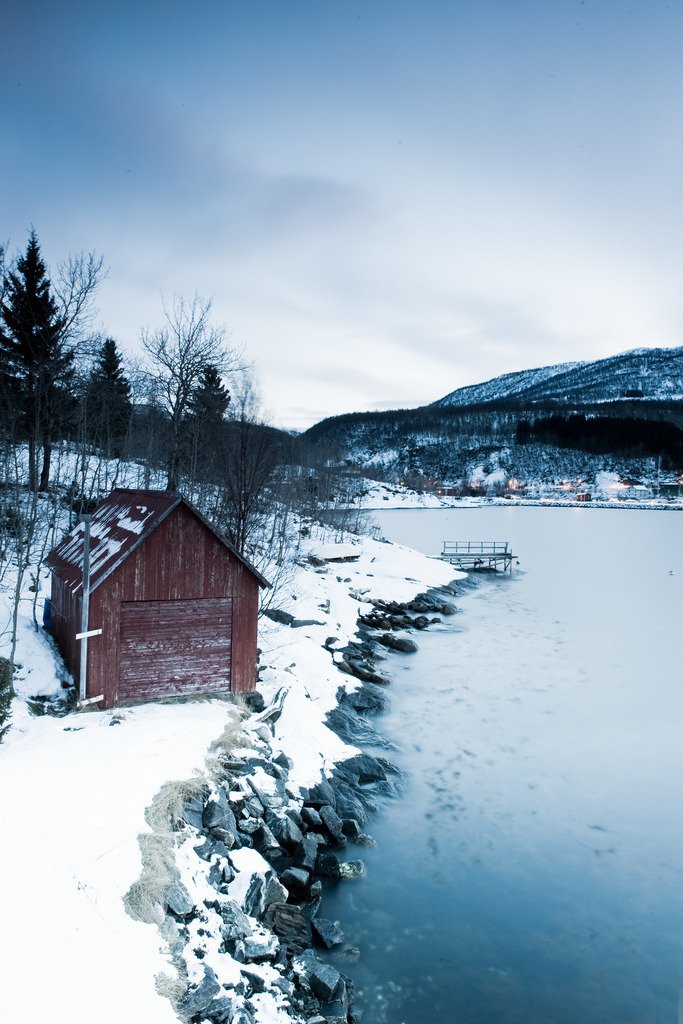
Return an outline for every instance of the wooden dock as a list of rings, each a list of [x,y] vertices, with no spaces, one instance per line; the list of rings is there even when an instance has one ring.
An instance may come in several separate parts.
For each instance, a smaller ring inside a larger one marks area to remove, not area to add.
[[[440,558],[466,571],[500,571],[512,573],[512,565],[515,558],[508,542],[490,541],[444,541]]]

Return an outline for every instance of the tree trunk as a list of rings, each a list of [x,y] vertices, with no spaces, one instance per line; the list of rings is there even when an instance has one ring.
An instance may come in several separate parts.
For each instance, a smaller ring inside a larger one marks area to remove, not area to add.
[[[37,491],[37,455],[35,439],[31,437],[28,441],[28,487],[31,492]]]
[[[178,489],[179,467],[179,457],[177,451],[173,450],[169,458],[167,468],[167,490],[171,491],[175,491]]]
[[[45,492],[49,489],[50,471],[51,466],[52,444],[50,440],[46,439],[43,442],[43,459],[40,480],[38,490],[41,492]]]

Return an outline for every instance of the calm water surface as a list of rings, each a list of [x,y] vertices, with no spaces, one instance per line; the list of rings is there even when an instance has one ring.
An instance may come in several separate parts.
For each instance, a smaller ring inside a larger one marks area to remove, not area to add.
[[[465,510],[384,512],[376,517],[386,537],[435,554],[444,539],[510,540],[522,563],[512,578],[483,578],[460,594],[458,614],[444,630],[420,635],[418,655],[390,657],[392,707],[377,723],[399,748],[393,757],[409,775],[405,794],[369,823],[378,848],[360,851],[368,866],[367,878],[329,891],[322,913],[339,921],[362,956],[354,963],[342,952],[334,958],[360,989],[366,1024],[637,1024],[676,1024],[683,971],[683,514],[663,512],[491,507]]]

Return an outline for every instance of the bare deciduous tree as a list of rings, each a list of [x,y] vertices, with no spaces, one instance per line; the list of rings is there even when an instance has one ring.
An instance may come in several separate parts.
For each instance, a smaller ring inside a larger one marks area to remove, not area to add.
[[[264,501],[267,489],[278,461],[281,444],[279,433],[260,421],[258,397],[252,381],[245,377],[232,406],[232,413],[227,422],[218,456],[220,490],[223,500],[222,525],[231,541],[240,553],[246,553],[252,534],[256,528],[271,511],[272,500]]]
[[[224,325],[211,323],[212,300],[202,298],[195,293],[190,300],[176,294],[170,305],[162,300],[164,323],[154,331],[143,329],[141,336],[142,344],[152,362],[152,375],[153,389],[169,419],[167,470],[167,487],[171,490],[178,489],[184,424],[192,394],[200,381],[205,367],[212,364],[222,375],[243,370],[242,353],[229,346],[227,329]]]

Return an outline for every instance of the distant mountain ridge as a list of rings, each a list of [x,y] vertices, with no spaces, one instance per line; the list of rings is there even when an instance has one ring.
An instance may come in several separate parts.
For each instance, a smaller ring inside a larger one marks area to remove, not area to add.
[[[638,478],[654,474],[658,457],[664,469],[683,471],[683,346],[674,348],[638,349],[596,361],[570,362],[503,375],[486,382],[456,390],[429,405],[411,409],[350,413],[323,419],[301,435],[302,441],[340,463],[381,474],[384,480],[438,480],[465,490],[482,475],[503,473],[516,480],[592,479],[597,472],[612,471],[623,477]]]
[[[640,398],[659,401],[683,399],[683,346],[672,348],[637,349],[595,361],[572,362],[505,374],[483,383],[458,389],[430,404],[429,408],[465,408],[475,405],[514,401],[521,404],[541,402],[563,402],[586,404],[616,401],[626,398]]]

